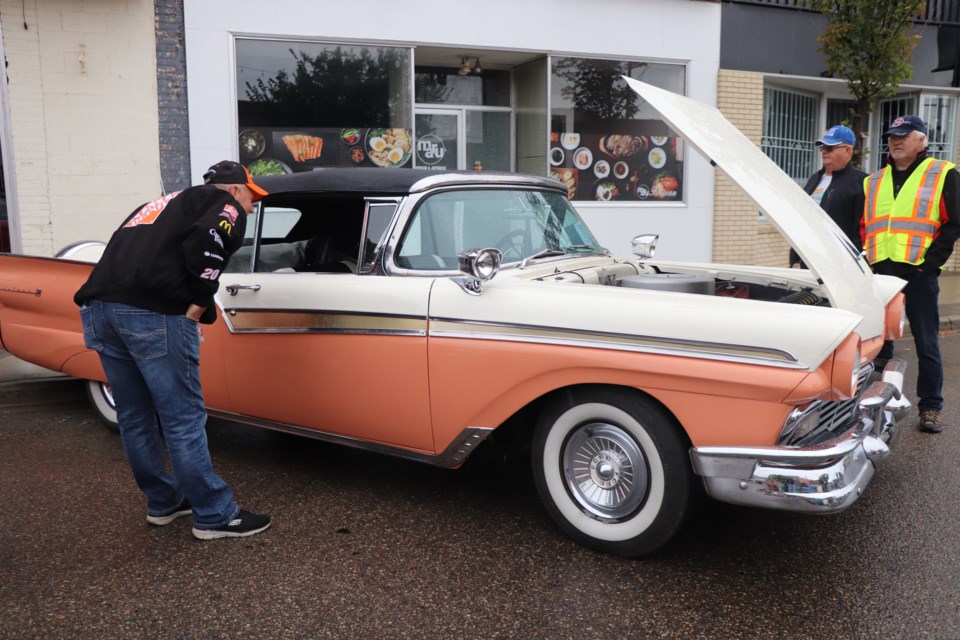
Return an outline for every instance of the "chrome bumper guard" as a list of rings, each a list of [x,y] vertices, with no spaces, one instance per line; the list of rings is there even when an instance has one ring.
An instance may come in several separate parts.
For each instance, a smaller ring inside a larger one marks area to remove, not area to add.
[[[734,504],[809,513],[830,513],[844,510],[854,503],[872,479],[875,467],[887,458],[899,432],[897,424],[910,410],[910,402],[901,394],[906,363],[900,360],[890,360],[880,378],[870,383],[860,396],[858,403],[859,413],[844,434],[825,442],[804,446],[740,447],[695,447],[690,453],[694,471],[702,477],[708,494],[717,500]]]

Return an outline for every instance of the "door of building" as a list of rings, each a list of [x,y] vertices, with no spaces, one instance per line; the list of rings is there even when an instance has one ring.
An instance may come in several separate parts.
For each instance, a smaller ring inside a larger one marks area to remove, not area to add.
[[[442,169],[512,171],[511,123],[512,115],[510,109],[500,109],[465,107],[432,107],[415,109],[415,145],[414,166],[419,168]]]
[[[438,170],[455,170],[464,168],[465,160],[462,157],[460,141],[465,135],[463,123],[463,110],[451,108],[417,109],[415,113],[415,142],[414,167]]]

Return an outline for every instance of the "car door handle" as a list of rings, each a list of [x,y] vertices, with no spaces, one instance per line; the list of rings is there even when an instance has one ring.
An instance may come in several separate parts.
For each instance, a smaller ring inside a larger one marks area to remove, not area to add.
[[[242,289],[247,290],[258,291],[261,289],[261,285],[257,284],[251,285],[246,285],[232,284],[225,287],[226,291],[232,296],[237,295],[238,291]]]

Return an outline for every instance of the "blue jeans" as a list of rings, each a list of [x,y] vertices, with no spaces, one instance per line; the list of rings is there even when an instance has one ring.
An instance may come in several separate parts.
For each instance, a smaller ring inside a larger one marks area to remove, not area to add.
[[[940,411],[943,405],[942,389],[943,381],[943,370],[939,339],[939,283],[937,274],[918,270],[907,276],[908,283],[903,290],[905,297],[905,310],[915,344],[918,360],[918,376],[916,392],[918,409],[922,411],[930,409]],[[894,345],[893,341],[886,341],[877,358],[884,360],[890,359],[893,355]]]
[[[207,417],[199,378],[199,338],[196,322],[183,316],[165,315],[125,304],[91,301],[80,308],[86,346],[97,351],[115,400],[123,447],[137,484],[147,497],[148,515],[168,515],[186,498],[192,507],[195,527],[203,529],[217,528],[229,522],[239,512],[229,485],[215,474],[209,453],[205,428]],[[162,429],[173,473],[166,471]]]

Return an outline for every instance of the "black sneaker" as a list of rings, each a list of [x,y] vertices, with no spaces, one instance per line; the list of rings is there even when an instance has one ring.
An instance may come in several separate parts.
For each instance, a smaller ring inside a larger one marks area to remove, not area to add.
[[[942,431],[943,426],[940,420],[940,412],[936,410],[928,409],[920,412],[919,427],[921,431],[932,433],[938,433]]]
[[[184,498],[180,505],[179,505],[171,512],[169,514],[158,516],[147,515],[146,519],[149,524],[159,526],[164,526],[169,524],[179,517],[189,515],[193,512],[191,506],[186,498]]]
[[[255,514],[241,509],[237,515],[228,523],[220,527],[212,529],[203,529],[193,528],[192,532],[195,537],[202,540],[209,540],[230,537],[243,537],[255,535],[269,528],[271,521],[270,516],[266,515]]]

